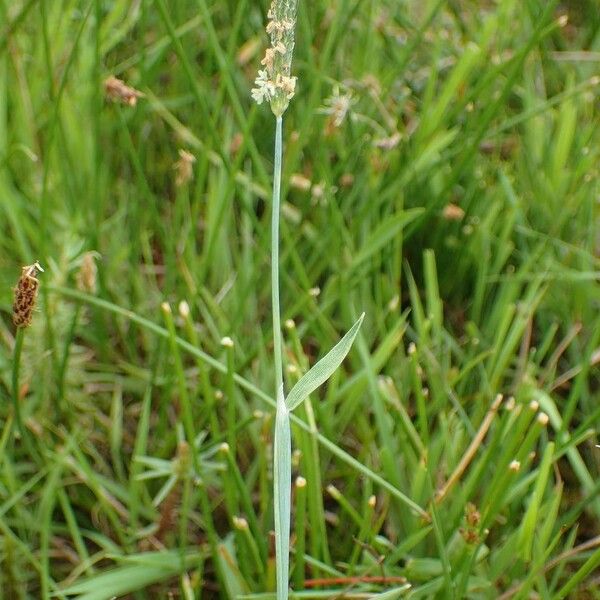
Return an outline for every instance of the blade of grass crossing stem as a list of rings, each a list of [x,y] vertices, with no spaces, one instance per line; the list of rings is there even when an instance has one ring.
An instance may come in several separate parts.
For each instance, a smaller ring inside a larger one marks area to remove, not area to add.
[[[283,385],[278,389],[273,455],[274,453],[274,512],[277,572],[277,600],[285,600],[288,596],[289,552],[290,519],[291,505],[291,436],[289,411],[285,404],[283,393]]]
[[[363,321],[364,317],[364,312],[343,338],[329,351],[327,355],[320,360],[295,384],[285,400],[286,406],[290,412],[301,403],[316,389],[325,382],[340,365],[348,353]]]
[[[366,476],[393,496],[403,502],[422,518],[428,519],[428,513],[397,488],[320,433],[315,434],[319,442],[324,448],[352,468]],[[84,302],[123,317],[145,329],[164,339],[169,339],[169,332],[164,328],[130,310],[103,299],[95,297],[73,289],[48,285],[48,289],[68,298]],[[206,353],[179,337],[174,337],[177,346],[203,362],[211,368],[223,374],[227,372],[226,366]],[[234,379],[237,385],[254,395],[264,402],[272,407],[276,406],[275,400],[262,390],[240,375],[236,373]],[[305,431],[310,431],[310,426],[294,416],[290,415],[291,420]]]

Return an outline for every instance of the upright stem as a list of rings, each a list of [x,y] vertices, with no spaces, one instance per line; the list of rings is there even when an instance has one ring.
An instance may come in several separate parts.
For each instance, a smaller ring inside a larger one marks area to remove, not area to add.
[[[276,390],[277,394],[283,383],[282,350],[280,305],[279,292],[279,226],[282,159],[282,116],[277,116],[276,121],[273,186],[271,236],[271,273],[273,330]]]
[[[18,326],[16,332],[15,344],[13,353],[12,378],[12,394],[17,430],[25,443],[25,432],[21,415],[19,378],[20,372],[21,358],[24,335],[24,328]]]
[[[277,595],[277,600],[287,600],[289,583],[289,553],[291,494],[291,437],[289,413],[285,404],[283,386],[282,346],[280,304],[279,293],[279,226],[282,159],[282,116],[276,116],[272,210],[271,249],[272,303],[275,375],[277,403],[273,452],[274,467],[273,472],[274,507]]]
[[[20,386],[20,371],[22,354],[25,331],[25,327],[17,327],[16,333],[15,344],[13,352],[12,379],[12,395],[16,425],[16,429],[20,436],[26,450],[32,458],[38,455],[27,430],[24,426],[21,409]]]

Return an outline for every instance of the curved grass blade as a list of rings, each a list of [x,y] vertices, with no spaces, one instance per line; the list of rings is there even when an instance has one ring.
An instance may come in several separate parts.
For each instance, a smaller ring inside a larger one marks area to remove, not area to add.
[[[146,589],[150,586],[158,583],[167,581],[197,564],[203,554],[196,551],[191,551],[182,556],[179,550],[145,553],[130,556],[120,556],[115,558],[119,566],[76,582],[62,591],[67,597],[76,595],[78,600],[106,600]]]
[[[363,313],[343,338],[296,383],[286,398],[285,403],[289,411],[291,411],[303,402],[310,394],[327,380],[340,365],[348,353],[363,321],[365,313]]]

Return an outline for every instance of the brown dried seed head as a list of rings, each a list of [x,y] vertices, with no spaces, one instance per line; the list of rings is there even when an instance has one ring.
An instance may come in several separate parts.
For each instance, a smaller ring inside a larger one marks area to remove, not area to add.
[[[121,80],[113,76],[109,76],[104,82],[105,93],[108,98],[114,101],[118,101],[129,106],[136,106],[138,98],[144,97],[144,94],[138,90],[127,85]]]
[[[31,265],[23,267],[21,276],[14,290],[13,315],[13,323],[18,327],[28,327],[31,323],[36,300],[39,282],[36,277],[37,271],[44,272],[38,262]]]

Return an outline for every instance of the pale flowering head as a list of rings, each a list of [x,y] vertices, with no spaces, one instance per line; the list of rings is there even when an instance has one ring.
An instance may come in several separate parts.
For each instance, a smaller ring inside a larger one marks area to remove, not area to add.
[[[255,80],[256,87],[252,89],[251,94],[254,100],[260,105],[263,101],[270,102],[275,95],[275,84],[269,78],[268,70],[259,70],[257,78]]]
[[[295,31],[297,4],[297,0],[273,0],[268,14],[269,22],[265,28],[271,39],[271,46],[267,49],[264,57],[261,62],[264,68],[259,70],[252,93],[253,99],[259,104],[268,101],[275,116],[282,116],[295,92],[297,78],[291,75],[291,65],[295,40]]]

